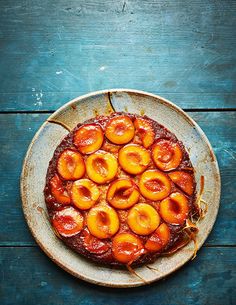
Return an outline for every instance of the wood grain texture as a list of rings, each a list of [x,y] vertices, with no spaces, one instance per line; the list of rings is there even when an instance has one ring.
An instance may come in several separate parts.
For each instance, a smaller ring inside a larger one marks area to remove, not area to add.
[[[117,1],[109,0],[101,1],[55,0],[29,1],[1,0],[0,5],[0,111],[33,110],[54,110],[72,98],[87,92],[101,89],[119,87],[144,90],[162,95],[185,109],[198,108],[236,108],[235,76],[236,72],[236,37],[235,0],[215,1],[193,0],[190,4],[183,0],[170,1],[138,0]]]
[[[54,305],[62,305],[66,304],[75,305],[102,305],[106,304],[113,305],[130,304],[143,305],[150,305],[157,304],[168,305],[172,304],[179,305],[200,305],[205,304],[224,305],[233,305],[236,297],[235,285],[236,279],[235,265],[236,261],[236,248],[231,249],[218,247],[219,248],[202,249],[199,255],[194,261],[190,261],[186,266],[166,279],[148,286],[129,289],[113,289],[99,287],[77,280],[59,268],[52,262],[37,248],[0,248],[0,255],[1,259],[0,263],[1,269],[0,283],[1,291],[1,300],[3,305],[22,304],[29,304],[40,305],[45,304]],[[216,293],[218,288],[220,288],[220,293]]]
[[[2,195],[0,198],[0,223],[2,224],[0,234],[0,245],[33,245],[35,244],[29,232],[22,214],[21,201],[19,191],[19,177],[22,165],[22,161],[33,135],[47,117],[47,114],[13,114],[3,115],[0,115],[0,130],[5,130],[0,135],[0,144],[2,151],[2,155],[0,160],[1,176],[0,191]],[[236,167],[236,157],[235,153],[236,141],[236,112],[190,112],[189,114],[197,121],[206,133],[212,145],[218,159],[222,177],[222,196],[219,214],[214,229],[207,241],[207,245],[236,245],[236,235],[231,233],[236,231],[236,220],[235,198],[234,194],[236,186],[235,173],[231,170]]]

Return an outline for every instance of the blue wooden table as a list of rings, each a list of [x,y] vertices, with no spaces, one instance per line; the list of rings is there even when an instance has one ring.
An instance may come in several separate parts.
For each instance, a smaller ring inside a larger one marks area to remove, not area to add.
[[[66,0],[0,0],[0,7],[0,166],[1,170],[0,185],[0,305],[13,304],[56,305],[65,304],[150,305],[154,304],[189,305],[207,304],[220,305],[236,304],[236,181],[235,177],[236,161],[236,93],[235,89],[236,71],[236,17],[236,1],[198,0],[189,1],[179,0],[121,0]],[[171,100],[186,111],[203,129],[211,142],[219,162],[222,179],[222,196],[219,214],[214,229],[195,260],[190,262],[177,272],[164,280],[145,287],[125,290],[104,288],[92,285],[76,279],[59,268],[39,249],[29,232],[23,217],[19,192],[19,179],[24,155],[34,134],[39,127],[52,112],[71,99],[87,92],[114,87],[132,88],[156,93]]]

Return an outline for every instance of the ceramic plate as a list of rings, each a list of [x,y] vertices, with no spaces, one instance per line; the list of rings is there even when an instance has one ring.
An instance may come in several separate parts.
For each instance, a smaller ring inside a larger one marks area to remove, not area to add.
[[[197,191],[199,192],[200,176],[205,175],[205,186],[202,198],[209,203],[208,211],[205,218],[199,222],[199,232],[197,239],[199,247],[204,243],[212,228],[218,212],[220,196],[220,176],[217,161],[210,144],[200,127],[183,111],[172,103],[161,97],[141,91],[122,89],[114,89],[91,93],[77,98],[67,103],[50,116],[48,120],[43,124],[34,137],[25,158],[21,178],[21,192],[24,214],[30,229],[36,241],[43,250],[52,260],[66,271],[83,280],[100,285],[114,287],[133,287],[143,285],[160,279],[175,271],[182,266],[191,258],[193,251],[193,246],[192,242],[172,256],[159,258],[150,266],[158,269],[158,272],[143,266],[135,269],[138,274],[146,281],[144,282],[124,269],[120,270],[95,264],[74,252],[56,237],[49,222],[43,192],[48,164],[53,155],[54,150],[68,132],[66,128],[73,129],[77,124],[97,115],[108,114],[111,109],[139,114],[145,114],[166,127],[182,141],[189,152],[190,158],[196,171]]]

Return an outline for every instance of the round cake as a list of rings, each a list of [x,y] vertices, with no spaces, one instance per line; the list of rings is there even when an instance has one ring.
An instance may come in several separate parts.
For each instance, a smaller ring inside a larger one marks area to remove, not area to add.
[[[147,117],[123,112],[119,114],[115,112],[108,116],[98,116],[76,126],[63,140],[56,149],[50,162],[47,173],[44,194],[51,223],[55,233],[68,247],[91,260],[104,264],[133,266],[153,262],[158,256],[171,254],[187,244],[193,237],[193,221],[199,217],[199,209],[196,198],[196,186],[193,167],[188,154],[184,146],[173,133],[155,121]]]

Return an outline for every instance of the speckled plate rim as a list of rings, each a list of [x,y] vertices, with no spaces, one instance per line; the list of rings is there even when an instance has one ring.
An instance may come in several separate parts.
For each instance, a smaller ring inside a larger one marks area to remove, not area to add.
[[[34,238],[37,243],[46,255],[55,263],[60,267],[72,275],[87,282],[95,284],[102,286],[116,288],[128,288],[141,286],[149,284],[164,278],[181,268],[185,264],[192,258],[190,257],[184,260],[175,267],[175,269],[170,271],[165,274],[159,275],[154,279],[149,281],[136,283],[118,284],[113,284],[112,282],[106,283],[101,283],[91,277],[86,277],[66,267],[61,261],[54,258],[43,243],[41,243],[34,231],[28,218],[26,211],[27,204],[27,200],[24,191],[24,178],[26,170],[26,165],[32,148],[35,142],[38,138],[41,132],[51,119],[72,105],[76,102],[79,102],[85,99],[97,96],[102,94],[123,93],[123,92],[136,94],[154,98],[159,100],[160,103],[168,107],[173,109],[186,119],[196,130],[208,147],[211,155],[212,161],[214,162],[216,173],[215,177],[218,188],[218,197],[216,200],[215,205],[216,213],[211,225],[208,229],[204,237],[198,245],[198,250],[203,245],[210,233],[213,227],[217,217],[219,208],[221,191],[221,182],[219,166],[212,147],[208,139],[203,131],[195,121],[185,112],[179,107],[167,99],[155,94],[150,93],[140,90],[121,88],[115,88],[113,89],[106,89],[92,92],[75,98],[66,103],[49,116],[45,122],[41,126],[35,134],[29,146],[23,162],[22,172],[20,178],[20,188],[23,212],[30,231]]]

